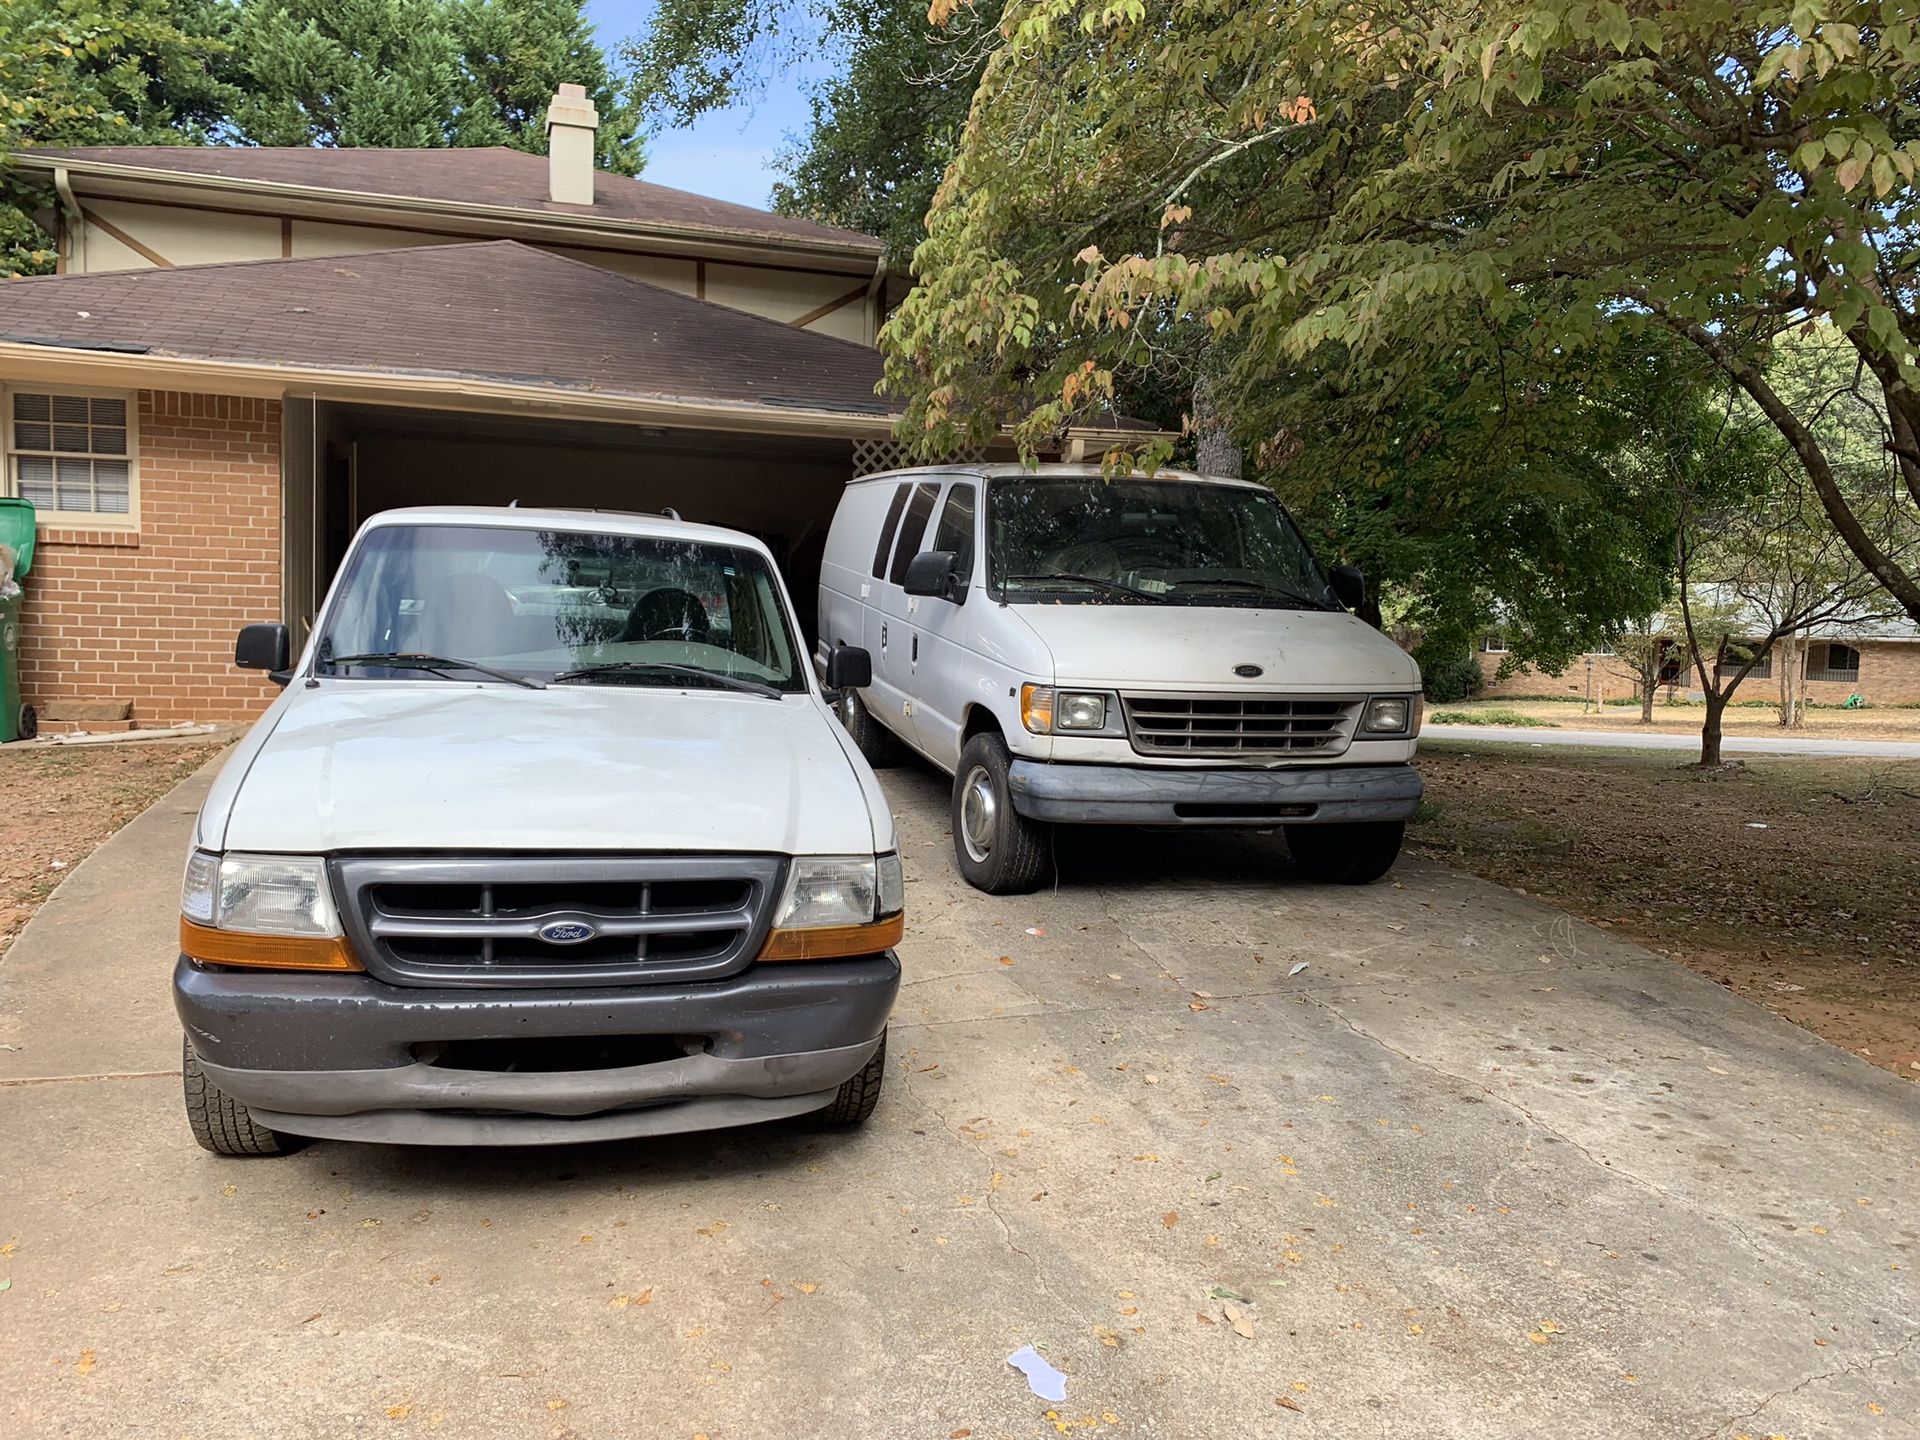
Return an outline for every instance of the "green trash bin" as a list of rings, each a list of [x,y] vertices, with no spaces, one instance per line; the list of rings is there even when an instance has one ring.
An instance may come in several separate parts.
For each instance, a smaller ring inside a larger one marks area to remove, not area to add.
[[[24,499],[0,497],[0,544],[14,553],[11,569],[0,568],[0,742],[34,738],[38,722],[32,707],[22,704],[19,669],[21,641],[20,613],[24,597],[22,585],[30,570],[34,551],[36,517],[33,505]]]

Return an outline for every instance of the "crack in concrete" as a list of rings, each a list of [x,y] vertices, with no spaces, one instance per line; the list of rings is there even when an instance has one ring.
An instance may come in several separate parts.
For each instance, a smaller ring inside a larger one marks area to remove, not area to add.
[[[1328,1001],[1307,993],[1304,998],[1333,1017],[1357,1037],[1382,1048],[1403,1061],[1457,1085],[1473,1087],[1489,1099],[1523,1118],[1531,1127],[1562,1142],[1599,1169],[1645,1189],[1665,1201],[1730,1232],[1759,1259],[1770,1262],[1779,1258],[1733,1217],[1706,1208],[1644,1176],[1611,1163],[1572,1136],[1545,1122],[1524,1104],[1461,1075],[1418,1058],[1366,1030]]]
[[[1815,1384],[1865,1373],[1890,1360],[1899,1359],[1920,1343],[1920,1330],[1916,1330],[1891,1349],[1875,1353],[1860,1360],[1806,1376],[1791,1386],[1768,1393],[1751,1409],[1733,1414],[1713,1424],[1711,1428],[1700,1433],[1696,1440],[1712,1440],[1734,1425],[1753,1420],[1781,1399],[1794,1397]]]
[[[913,1081],[911,1066],[903,1070],[907,1092],[916,1105],[935,1119],[943,1130],[985,1163],[988,1173],[982,1190],[985,1210],[997,1224],[1006,1248],[1026,1262],[1034,1276],[1038,1289],[1048,1300],[1074,1317],[1091,1333],[1096,1327],[1096,1322],[1085,1312],[1054,1290],[1046,1271],[1035,1256],[1015,1240],[1013,1229],[999,1207],[993,1185],[993,1177],[996,1173],[991,1157],[981,1152],[979,1143],[961,1132],[957,1125],[931,1100],[923,1097]]]
[[[181,1073],[177,1068],[172,1070],[141,1072],[109,1072],[47,1076],[12,1077],[0,1078],[0,1087],[14,1087],[127,1080],[166,1079],[178,1079]]]

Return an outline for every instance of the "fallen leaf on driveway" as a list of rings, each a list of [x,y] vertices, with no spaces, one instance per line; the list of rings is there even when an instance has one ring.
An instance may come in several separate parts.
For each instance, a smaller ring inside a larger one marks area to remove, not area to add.
[[[403,1420],[407,1418],[413,1407],[411,1402],[403,1402],[386,1407],[386,1414],[391,1420]]]
[[[1254,1334],[1253,1322],[1235,1304],[1227,1303],[1223,1305],[1223,1312],[1232,1330],[1243,1338],[1252,1338]]]
[[[1304,1413],[1301,1406],[1287,1396],[1275,1397],[1274,1403],[1278,1406],[1297,1413]]]
[[[94,1349],[82,1349],[75,1373],[81,1375],[87,1375],[94,1369],[96,1357]]]
[[[1178,1211],[1168,1211],[1160,1218],[1164,1228],[1173,1229],[1179,1222],[1180,1217]]]
[[[1199,1001],[1194,1001],[1189,1003],[1189,1010],[1196,1012],[1203,1012],[1209,1010],[1210,1006],[1203,1002]]]

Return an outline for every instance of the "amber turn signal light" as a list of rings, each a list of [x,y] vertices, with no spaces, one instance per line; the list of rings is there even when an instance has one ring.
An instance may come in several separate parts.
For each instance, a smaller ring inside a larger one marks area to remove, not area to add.
[[[857,925],[775,930],[770,933],[758,957],[759,961],[799,961],[875,954],[898,943],[904,934],[904,914],[897,914],[879,922]]]
[[[180,923],[180,950],[195,961],[213,965],[307,971],[360,971],[364,969],[340,937],[289,937],[225,931],[203,926],[183,918]]]

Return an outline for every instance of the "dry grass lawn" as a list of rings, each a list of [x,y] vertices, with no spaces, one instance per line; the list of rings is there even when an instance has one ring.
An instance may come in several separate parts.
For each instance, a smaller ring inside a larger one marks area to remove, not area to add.
[[[1429,704],[1429,711],[1478,713],[1487,716],[1487,723],[1497,723],[1492,716],[1505,711],[1568,729],[1643,732],[1649,728],[1660,731],[1698,735],[1704,718],[1703,706],[1656,702],[1652,727],[1641,725],[1639,705],[1585,707],[1577,699],[1564,701],[1484,698],[1444,705]],[[1920,708],[1872,707],[1855,710],[1822,707],[1808,710],[1805,726],[1792,732],[1779,726],[1777,708],[1740,705],[1738,700],[1765,698],[1765,689],[1748,696],[1744,687],[1736,695],[1736,704],[1725,712],[1724,728],[1730,734],[1769,736],[1801,735],[1896,740],[1920,740]]]

